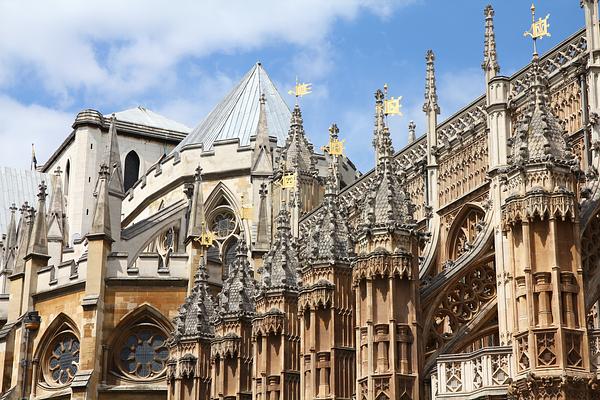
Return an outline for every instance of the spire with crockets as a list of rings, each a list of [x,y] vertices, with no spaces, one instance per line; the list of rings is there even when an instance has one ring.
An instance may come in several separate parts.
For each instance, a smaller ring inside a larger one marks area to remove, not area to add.
[[[493,8],[491,5],[487,5],[484,10],[485,22],[484,56],[484,59],[482,64],[482,68],[485,72],[488,81],[500,72],[500,67],[497,61],[496,46],[493,18],[495,13]]]

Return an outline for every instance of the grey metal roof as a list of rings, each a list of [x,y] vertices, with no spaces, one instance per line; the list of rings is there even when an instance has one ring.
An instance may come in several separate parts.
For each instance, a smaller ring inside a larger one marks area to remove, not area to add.
[[[191,129],[185,125],[175,121],[139,105],[138,107],[121,111],[115,113],[117,120],[122,121],[130,122],[135,124],[142,125],[186,133],[190,133]],[[105,115],[105,118],[110,118],[110,115]]]
[[[0,167],[0,235],[6,233],[6,231],[10,217],[10,207],[13,202],[19,208],[26,200],[30,206],[37,207],[37,200],[38,186],[43,180],[48,187],[46,193],[51,194],[51,180],[49,175],[35,171],[25,170],[7,167]],[[18,221],[19,215],[16,215]]]
[[[185,139],[173,151],[178,151],[190,145],[203,144],[204,149],[210,149],[215,141],[238,138],[241,145],[249,145],[250,137],[256,135],[259,117],[259,103],[260,95],[264,93],[266,100],[267,125],[270,136],[276,136],[279,144],[283,145],[288,132],[291,115],[289,108],[260,63],[256,63],[246,74],[242,79],[231,91]]]

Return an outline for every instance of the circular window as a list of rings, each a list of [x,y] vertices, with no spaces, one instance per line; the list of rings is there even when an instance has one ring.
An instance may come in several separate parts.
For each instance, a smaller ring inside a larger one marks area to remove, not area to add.
[[[144,326],[126,335],[118,348],[119,350],[117,364],[122,373],[129,377],[137,379],[153,379],[160,375],[165,371],[169,353],[166,343],[166,335],[153,326]]]
[[[237,220],[234,214],[228,209],[224,209],[226,210],[221,210],[213,217],[211,226],[211,230],[217,237],[221,239],[225,238],[234,233],[237,224]]]
[[[61,386],[70,383],[78,370],[80,350],[80,343],[76,336],[70,332],[65,332],[60,334],[52,341],[44,361],[44,373],[46,381],[51,384]]]

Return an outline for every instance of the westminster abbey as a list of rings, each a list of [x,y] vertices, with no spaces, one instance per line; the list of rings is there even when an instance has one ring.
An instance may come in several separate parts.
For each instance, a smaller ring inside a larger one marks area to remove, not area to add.
[[[512,76],[501,76],[494,31],[494,9],[487,5],[482,16],[484,94],[441,122],[435,71],[435,53],[423,51],[425,133],[419,136],[411,123],[407,146],[397,151],[393,146],[387,120],[389,100],[385,90],[374,91],[373,169],[362,175],[340,149],[344,135],[332,124],[329,144],[319,153],[305,136],[300,106],[289,109],[262,64],[258,62],[194,130],[142,107],[105,115],[89,108],[78,113],[68,135],[38,171],[25,173],[18,179],[36,190],[25,203],[21,192],[0,210],[5,216],[0,253],[0,399],[96,399],[235,400],[600,399],[600,29],[597,0],[581,0],[582,28],[545,54],[534,53],[530,63]]]

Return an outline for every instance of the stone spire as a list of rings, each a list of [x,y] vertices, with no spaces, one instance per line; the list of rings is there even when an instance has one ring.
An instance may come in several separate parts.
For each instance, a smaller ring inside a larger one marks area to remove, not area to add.
[[[46,206],[46,199],[47,195],[46,191],[47,187],[43,180],[39,186],[38,199],[38,207],[34,219],[31,236],[28,247],[27,254],[46,255],[48,254],[48,239],[47,235],[48,231],[47,227]]]
[[[64,244],[68,244],[68,236],[64,198],[62,184],[60,177],[62,172],[59,166],[54,172],[52,190],[48,214],[48,236],[52,241],[52,239],[60,241]]]
[[[100,167],[97,191],[96,196],[96,202],[90,232],[91,235],[103,235],[108,238],[111,238],[111,222],[109,204],[109,195],[108,182],[110,174],[108,165],[102,164]]]
[[[409,144],[413,143],[416,139],[416,126],[415,122],[411,120],[409,123],[408,128],[408,144]]]
[[[272,246],[269,252],[264,257],[262,290],[279,289],[285,289],[294,291],[298,291],[298,277],[297,272],[299,263],[298,259],[297,244],[291,234],[290,219],[290,213],[283,204],[277,217],[277,228]]]
[[[199,165],[195,171],[194,178],[194,182],[191,206],[189,218],[187,234],[188,238],[199,238],[202,233],[203,225],[206,221],[205,216],[204,202],[202,190],[202,169]]]
[[[375,174],[366,192],[366,196],[362,208],[362,213],[359,220],[359,229],[366,230],[378,227],[397,227],[405,224],[412,223],[412,208],[409,197],[404,189],[404,176],[403,171],[399,171],[399,165],[393,158],[393,149],[389,131],[385,123],[383,115],[383,93],[380,89],[375,93],[376,105],[374,144],[377,156],[377,163]]]
[[[384,107],[384,93],[379,88],[375,94],[375,98],[376,102],[375,107],[375,117],[373,145],[375,149],[376,161],[376,169],[380,169],[382,164],[390,160],[394,153],[388,127],[387,129],[385,120]]]
[[[493,18],[495,13],[493,8],[491,5],[487,5],[484,10],[485,22],[484,58],[483,60],[482,67],[486,74],[487,81],[496,76],[501,71],[497,60],[495,36],[494,29]]]
[[[5,241],[5,255],[3,261],[4,264],[3,267],[4,270],[12,270],[15,260],[17,249],[17,231],[15,213],[17,209],[16,205],[13,203],[10,208],[11,213],[9,223],[7,230],[7,235]]]
[[[123,195],[124,193],[123,178],[122,167],[120,159],[120,153],[118,144],[115,113],[113,113],[111,117],[108,140],[109,140],[106,158],[109,168],[110,178],[108,187],[111,194],[116,194]]]
[[[34,212],[33,208],[29,206],[26,201],[20,208],[21,217],[19,222],[18,235],[18,244],[14,268],[14,272],[23,272],[24,266],[24,259],[27,254],[31,231],[32,219]]]
[[[259,193],[260,198],[259,207],[259,211],[257,227],[257,233],[255,249],[264,250],[268,249],[270,242],[270,236],[267,203],[267,197],[268,191],[266,183],[262,182],[260,186]]]
[[[517,121],[515,133],[511,146],[511,152],[509,158],[509,164],[520,166],[530,163],[550,162],[568,164],[572,164],[573,156],[569,150],[564,135],[564,130],[559,120],[549,107],[547,81],[539,64],[539,54],[534,53],[531,67],[529,93],[529,103],[527,109]]]
[[[339,178],[334,176],[340,172],[330,166],[329,171],[329,175],[326,179],[326,189],[321,209],[321,213],[314,226],[309,228],[307,242],[306,246],[303,250],[303,254],[301,259],[306,261],[308,265],[325,264],[349,263],[354,255],[354,246],[350,237],[350,230],[347,223],[348,219],[344,208],[340,203],[338,192],[339,192]]]
[[[214,328],[212,321],[215,316],[215,310],[214,301],[211,295],[208,285],[208,273],[205,258],[202,257],[196,273],[192,290],[189,296],[186,297],[184,304],[180,307],[178,315],[175,320],[175,329],[173,335],[174,340],[179,340],[189,338],[212,338],[214,335]]]
[[[423,111],[427,113],[432,111],[436,114],[440,114],[440,109],[438,104],[438,100],[436,88],[435,71],[434,64],[435,56],[432,50],[428,50],[426,54],[426,77],[425,98],[425,102],[423,107]]]
[[[292,171],[311,172],[315,170],[315,163],[313,147],[306,137],[303,126],[303,121],[300,106],[296,104],[292,113],[290,123],[290,127],[287,139],[279,161],[279,169],[282,171]]]
[[[252,158],[252,175],[271,175],[273,171],[272,155],[267,122],[266,105],[266,98],[263,92],[260,97],[259,102],[259,117],[254,148]]]
[[[248,259],[248,248],[244,238],[244,233],[240,232],[240,240],[237,246],[235,259],[229,267],[230,271],[228,276],[218,297],[218,311],[217,320],[229,317],[245,317],[249,318],[255,315],[255,304],[254,300],[256,293],[256,285],[250,271],[250,263]]]

